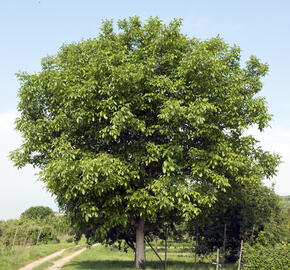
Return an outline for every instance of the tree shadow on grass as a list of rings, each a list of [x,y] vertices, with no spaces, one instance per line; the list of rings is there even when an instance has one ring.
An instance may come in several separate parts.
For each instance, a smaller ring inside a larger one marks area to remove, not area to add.
[[[83,270],[89,270],[108,269],[128,269],[133,268],[133,264],[132,261],[128,261],[106,260],[101,260],[95,261],[90,260],[86,261],[82,261],[78,262],[79,261],[73,262],[71,262],[65,265],[74,269]]]
[[[79,270],[104,270],[104,269],[108,270],[119,269],[134,269],[134,266],[132,261],[130,260],[126,261],[110,260],[100,260],[96,261],[88,260],[89,261],[72,262],[68,263],[67,266]],[[180,269],[184,270],[188,269],[205,270],[210,270],[214,269],[214,267],[208,264],[204,263],[200,263],[196,264],[192,262],[170,261],[168,263],[168,267],[171,269]],[[150,262],[146,262],[146,266],[150,269],[164,269],[164,266],[159,262],[152,262],[148,261]]]

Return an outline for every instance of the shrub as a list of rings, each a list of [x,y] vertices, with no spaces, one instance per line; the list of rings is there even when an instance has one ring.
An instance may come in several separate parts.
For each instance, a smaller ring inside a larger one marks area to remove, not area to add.
[[[274,246],[263,246],[259,244],[254,246],[245,245],[245,252],[243,255],[243,259],[242,261],[244,266],[243,269],[254,270],[284,270],[289,269],[290,262],[289,251],[289,244],[277,244]]]

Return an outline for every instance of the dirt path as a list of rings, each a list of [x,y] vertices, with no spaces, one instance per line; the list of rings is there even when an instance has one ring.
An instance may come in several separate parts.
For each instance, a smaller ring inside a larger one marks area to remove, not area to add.
[[[36,267],[43,263],[56,257],[63,253],[66,249],[62,249],[62,250],[56,252],[43,258],[42,258],[27,265],[18,269],[19,270],[31,270]]]
[[[85,248],[87,247],[83,248],[69,255],[54,262],[54,264],[50,267],[46,269],[49,270],[54,270],[61,269],[64,265],[65,264],[71,260],[71,259],[80,254],[88,248]]]

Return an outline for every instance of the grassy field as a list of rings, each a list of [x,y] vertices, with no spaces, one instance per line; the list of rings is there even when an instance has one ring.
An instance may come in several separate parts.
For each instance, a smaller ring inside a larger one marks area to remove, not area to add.
[[[38,259],[44,257],[57,251],[74,245],[73,243],[68,243],[65,241],[55,244],[48,244],[28,247],[16,246],[15,245],[14,249],[8,248],[0,248],[0,270],[13,270],[17,269]]]
[[[69,248],[59,256],[38,266],[35,270],[44,270],[53,264],[53,262],[72,253],[73,252],[83,247],[85,243],[83,238],[79,246],[76,248],[74,243],[68,243],[64,240],[60,243],[34,246],[28,247],[22,247],[16,246],[13,250],[9,249],[0,248],[0,270],[15,270],[40,258],[46,256],[64,248]],[[93,270],[102,269],[111,270],[115,269],[124,270],[134,269],[133,264],[134,254],[129,249],[128,253],[120,251],[115,248],[111,249],[102,245],[88,249],[80,255],[76,257],[63,268],[65,270]],[[215,259],[215,255],[202,259],[199,263],[195,264],[193,251],[190,245],[185,245],[188,243],[175,243],[175,246],[171,246],[168,250],[168,270],[176,269],[177,270],[190,269],[203,270],[213,270],[217,268],[212,263]],[[162,264],[150,248],[146,248],[146,269],[164,269]],[[164,258],[164,249],[160,243],[158,251],[161,257]],[[232,265],[226,265],[223,269],[229,270],[237,268]]]
[[[119,251],[115,249],[112,252],[110,249],[103,246],[98,246],[87,250],[67,264],[61,269],[68,270],[97,270],[101,269],[105,270],[126,270],[133,269],[133,260],[134,256],[132,252],[125,253]],[[208,263],[201,263],[195,264],[193,257],[189,254],[187,256],[169,253],[168,256],[168,270],[187,270],[191,269],[202,270],[212,270],[216,269],[214,264]],[[148,250],[147,249],[146,254],[147,263],[146,261],[146,270],[155,269],[164,269],[163,265],[160,262],[156,256],[152,251]],[[224,269],[228,270],[235,269],[233,265],[226,265]]]

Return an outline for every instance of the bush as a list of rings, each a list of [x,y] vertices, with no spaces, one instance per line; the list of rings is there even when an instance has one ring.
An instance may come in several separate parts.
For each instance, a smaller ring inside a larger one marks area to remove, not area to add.
[[[277,244],[274,246],[263,246],[258,244],[254,246],[245,245],[245,251],[242,261],[244,266],[243,269],[254,270],[287,270],[290,264],[289,249],[289,244]]]

